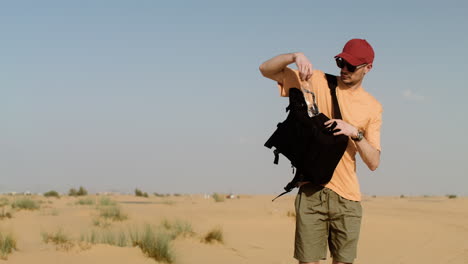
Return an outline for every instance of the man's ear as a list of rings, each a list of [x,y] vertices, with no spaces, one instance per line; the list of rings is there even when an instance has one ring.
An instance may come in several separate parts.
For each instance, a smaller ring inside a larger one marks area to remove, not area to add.
[[[373,65],[372,63],[365,66],[365,72],[366,74],[372,69]]]

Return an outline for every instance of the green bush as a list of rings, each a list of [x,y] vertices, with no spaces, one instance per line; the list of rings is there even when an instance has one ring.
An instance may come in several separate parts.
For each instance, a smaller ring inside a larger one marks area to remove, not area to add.
[[[148,225],[140,236],[140,240],[134,242],[134,244],[140,247],[143,253],[149,257],[161,262],[169,263],[173,263],[175,259],[170,243],[172,239],[172,236],[166,232],[156,232]]]
[[[0,258],[6,260],[7,260],[7,255],[13,252],[13,250],[15,250],[17,249],[17,245],[16,241],[11,234],[3,235],[5,234],[0,233]]]
[[[39,203],[29,198],[19,198],[21,199],[16,199],[11,205],[12,208],[15,208],[27,210],[34,210],[39,209]]]
[[[83,205],[93,205],[95,204],[95,200],[91,198],[82,198],[84,199],[80,199],[74,204]]]
[[[88,193],[86,189],[84,187],[80,186],[78,190],[77,190],[73,188],[70,189],[68,194],[70,195],[68,196],[86,196]]]
[[[135,196],[143,196],[143,192],[141,190],[137,189],[135,189]]]
[[[88,193],[86,189],[84,187],[80,186],[78,192],[77,191],[77,196],[86,196]]]
[[[50,190],[52,191],[45,192],[43,195],[46,197],[53,197],[60,198],[60,196],[58,192],[54,190]]]
[[[193,230],[192,226],[189,222],[181,220],[178,219],[173,222],[168,221],[170,220],[165,219],[161,222],[161,226],[165,229],[170,232],[170,233],[173,238],[174,239],[180,236],[191,236],[195,234]]]
[[[117,205],[117,202],[113,200],[108,197],[102,197],[99,201],[99,206],[113,206]]]
[[[457,195],[453,194],[450,194],[446,196],[450,199],[454,199],[457,198]]]
[[[225,201],[225,197],[222,194],[214,193],[212,196],[216,203],[217,202],[223,202]]]
[[[71,196],[77,196],[77,190],[73,188],[72,187],[69,191],[68,195]]]
[[[135,196],[140,197],[144,197],[148,198],[149,197],[148,194],[149,193],[143,192],[137,188],[135,190]]]
[[[80,241],[89,243],[94,244],[98,243],[98,234],[95,230],[91,230],[91,232],[90,233],[85,235],[86,234],[81,234],[80,239]]]
[[[100,215],[101,217],[115,221],[122,221],[127,219],[129,217],[123,213],[122,212],[120,207],[116,205],[112,206],[103,206],[99,207]]]

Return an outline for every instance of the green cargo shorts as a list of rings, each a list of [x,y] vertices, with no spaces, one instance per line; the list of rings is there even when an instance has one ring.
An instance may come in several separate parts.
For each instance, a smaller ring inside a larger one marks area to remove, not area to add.
[[[301,186],[295,200],[296,218],[295,246],[294,257],[301,262],[313,262],[326,259],[328,244],[332,258],[336,261],[348,263],[352,263],[356,257],[358,239],[359,237],[362,214],[361,202],[348,200],[340,196],[330,189],[320,186],[316,186],[312,184],[306,184]]]

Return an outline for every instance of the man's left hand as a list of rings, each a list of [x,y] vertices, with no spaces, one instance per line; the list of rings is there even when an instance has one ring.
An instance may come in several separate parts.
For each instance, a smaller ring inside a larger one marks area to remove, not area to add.
[[[358,129],[351,125],[340,119],[331,119],[324,123],[324,125],[328,128],[335,122],[337,123],[336,127],[333,130],[338,132],[333,133],[334,136],[341,135],[345,135],[353,138],[357,136],[358,132]]]

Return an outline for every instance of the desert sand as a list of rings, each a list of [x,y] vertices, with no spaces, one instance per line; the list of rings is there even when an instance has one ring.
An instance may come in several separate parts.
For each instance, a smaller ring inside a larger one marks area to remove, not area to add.
[[[285,196],[271,203],[272,195],[240,195],[235,198],[217,202],[212,198],[207,198],[202,195],[187,195],[163,197],[151,196],[147,198],[128,195],[107,195],[110,199],[115,200],[128,218],[122,221],[109,221],[107,226],[97,226],[98,212],[95,205],[80,205],[75,203],[84,197],[56,197],[28,196],[32,199],[42,201],[38,210],[17,210],[6,208],[12,212],[12,218],[3,218],[0,222],[0,233],[11,233],[17,244],[17,250],[8,255],[6,260],[0,260],[0,263],[65,263],[69,264],[82,263],[134,263],[159,263],[144,254],[140,248],[132,246],[121,247],[104,244],[92,244],[79,241],[83,234],[88,234],[92,230],[99,231],[125,230],[146,225],[160,226],[163,220],[170,222],[181,220],[190,224],[193,231],[191,235],[177,237],[170,243],[176,264],[222,263],[227,264],[256,264],[260,263],[279,264],[298,263],[292,258],[295,220],[293,212],[294,195]],[[365,197],[362,203],[364,216],[356,264],[397,264],[431,263],[458,264],[468,263],[468,198],[462,197],[451,199],[444,197]],[[55,233],[60,229],[69,239],[70,247],[61,247],[50,242],[45,244],[41,233]],[[223,242],[205,243],[201,241],[206,233],[217,227],[222,230]],[[104,196],[86,196],[97,201]],[[4,196],[11,202],[18,196]],[[329,258],[321,263],[332,263]]]

